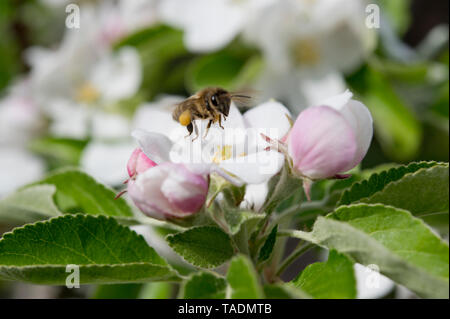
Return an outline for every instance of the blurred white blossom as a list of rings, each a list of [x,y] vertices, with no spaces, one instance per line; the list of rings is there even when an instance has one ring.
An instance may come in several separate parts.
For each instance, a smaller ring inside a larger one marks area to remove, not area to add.
[[[245,27],[249,16],[255,14],[255,12],[273,2],[275,0],[192,0],[188,1],[182,0],[166,0],[160,2],[159,11],[161,21],[184,30],[184,41],[187,48],[192,51],[197,52],[203,52],[214,51],[222,48],[234,39]]]
[[[365,7],[366,1],[354,0],[341,1],[337,0],[319,0],[315,1],[301,0],[286,0],[277,2],[263,9],[256,15],[250,15],[248,25],[245,31],[245,38],[262,49],[266,62],[266,68],[260,83],[263,92],[268,95],[287,100],[293,109],[299,111],[308,105],[313,105],[321,99],[340,93],[345,89],[345,83],[342,74],[353,71],[362,63],[364,59],[374,48],[376,41],[376,35],[374,31],[365,27]]]

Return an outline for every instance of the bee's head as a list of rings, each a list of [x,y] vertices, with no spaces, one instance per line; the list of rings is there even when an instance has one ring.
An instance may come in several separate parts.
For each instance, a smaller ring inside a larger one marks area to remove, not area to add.
[[[207,97],[209,101],[210,105],[214,106],[217,110],[225,116],[228,116],[231,102],[231,97],[230,93],[223,89],[219,88],[215,88],[211,90],[210,91]]]

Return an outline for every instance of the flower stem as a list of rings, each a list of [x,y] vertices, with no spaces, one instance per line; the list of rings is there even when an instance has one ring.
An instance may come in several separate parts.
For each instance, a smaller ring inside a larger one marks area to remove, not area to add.
[[[298,247],[290,256],[285,259],[279,268],[276,274],[278,276],[279,276],[299,257],[307,251],[314,246],[314,244],[308,243],[307,243]]]
[[[234,236],[234,240],[240,252],[244,254],[249,256],[250,254],[248,244],[248,240],[247,229],[245,224],[244,223],[241,227],[241,230]]]

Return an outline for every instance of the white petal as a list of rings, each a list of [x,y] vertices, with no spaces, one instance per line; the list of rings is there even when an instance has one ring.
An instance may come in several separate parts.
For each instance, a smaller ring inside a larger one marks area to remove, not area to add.
[[[380,298],[387,295],[394,287],[393,281],[381,274],[371,269],[360,264],[356,263],[354,266],[356,281],[357,279],[357,299],[371,299]]]
[[[288,117],[291,117],[291,114],[286,107],[282,104],[274,100],[264,103],[246,112],[243,117],[247,128],[264,128],[262,129],[273,128],[279,130],[279,135],[272,138],[281,138],[288,132],[291,127]]]
[[[243,26],[245,19],[243,8],[231,1],[221,0],[192,0],[188,2],[183,0],[166,0],[161,3],[160,12],[163,21],[176,26],[183,28],[185,32],[185,43],[188,49],[194,51],[209,51],[216,50],[224,46],[228,43],[239,33]]]
[[[345,91],[345,92],[328,98],[320,101],[317,105],[324,105],[329,106],[339,111],[341,111],[344,106],[348,103],[353,96],[352,92],[348,90]]]
[[[148,132],[138,129],[132,132],[132,136],[137,140],[139,145],[147,156],[156,163],[160,164],[164,162],[170,161],[170,152],[174,144],[164,135],[158,133]]]
[[[367,152],[373,136],[373,120],[370,112],[365,105],[358,101],[351,99],[352,93],[348,90],[343,93],[334,97],[332,97],[322,102],[321,105],[325,105],[330,106],[339,111],[351,126],[355,134],[357,142],[357,149],[354,160],[349,164],[348,169],[353,168],[356,164],[360,162]]]
[[[41,160],[25,150],[17,148],[0,148],[0,197],[14,190],[19,187],[35,181],[42,177],[45,171],[45,165]]]
[[[112,101],[132,96],[136,93],[140,85],[142,76],[141,71],[141,67],[139,55],[135,49],[128,47],[123,48],[112,56],[106,55],[100,61],[94,68],[91,75],[90,80],[92,83],[101,93],[102,98],[108,101]]]
[[[308,105],[316,106],[325,104],[321,104],[325,96],[326,97],[332,97],[344,91],[346,87],[345,81],[343,77],[340,73],[332,72],[331,73],[329,69],[325,74],[321,72],[316,74],[313,76],[307,73],[304,74],[300,77],[298,82],[299,88],[306,98]]]
[[[43,123],[39,113],[38,106],[33,101],[33,100],[25,96],[20,95],[16,95],[12,93],[2,100],[0,100],[0,144],[9,144],[14,145],[27,143],[36,131],[40,128]]]
[[[132,127],[138,129],[140,129],[157,133],[162,134],[170,138],[174,141],[179,137],[179,132],[180,130],[184,131],[187,130],[178,123],[172,119],[172,115],[168,108],[159,107],[159,103],[148,103],[138,108],[134,116]]]
[[[48,101],[45,111],[51,119],[50,130],[52,134],[59,137],[80,138],[85,138],[88,134],[88,120],[90,116],[90,110],[85,107],[81,104],[75,103],[69,100],[58,99],[56,100]]]
[[[278,172],[284,164],[284,156],[276,151],[264,151],[237,158],[224,161],[219,164],[221,168],[243,180],[245,183],[252,184],[257,184],[265,182]]]
[[[103,139],[114,139],[128,137],[130,133],[130,124],[128,119],[124,117],[117,114],[113,114],[99,111],[93,114],[91,121],[92,129],[91,133],[94,138]]]
[[[241,205],[242,208],[253,209],[257,211],[261,208],[264,203],[265,200],[268,192],[268,187],[267,183],[262,183],[260,184],[250,184],[246,186],[245,194],[243,202]]]
[[[261,133],[273,139],[278,140],[282,139],[287,134],[291,127],[288,117],[292,117],[290,113],[281,103],[273,100],[264,103],[248,111],[244,115],[244,120],[247,126],[248,144],[249,149],[246,153],[248,154],[264,150],[264,148],[268,146],[267,142],[262,138]]]
[[[112,186],[119,185],[128,178],[126,167],[129,158],[135,147],[131,141],[127,143],[110,143],[90,142],[83,152],[80,162],[81,167],[89,174],[101,182],[105,183]]]

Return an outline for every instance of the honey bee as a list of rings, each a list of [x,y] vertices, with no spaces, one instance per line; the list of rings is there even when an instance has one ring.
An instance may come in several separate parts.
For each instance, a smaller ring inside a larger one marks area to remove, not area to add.
[[[239,106],[249,106],[252,99],[251,95],[247,93],[232,93],[218,87],[210,87],[200,91],[178,104],[176,106],[172,114],[173,119],[181,124],[181,125],[186,126],[189,134],[186,137],[190,136],[195,129],[196,137],[192,140],[195,140],[198,136],[198,129],[194,120],[209,120],[204,137],[206,137],[210,128],[213,123],[217,123],[223,130],[222,121],[222,115],[225,121],[229,113],[231,102],[233,101]]]

